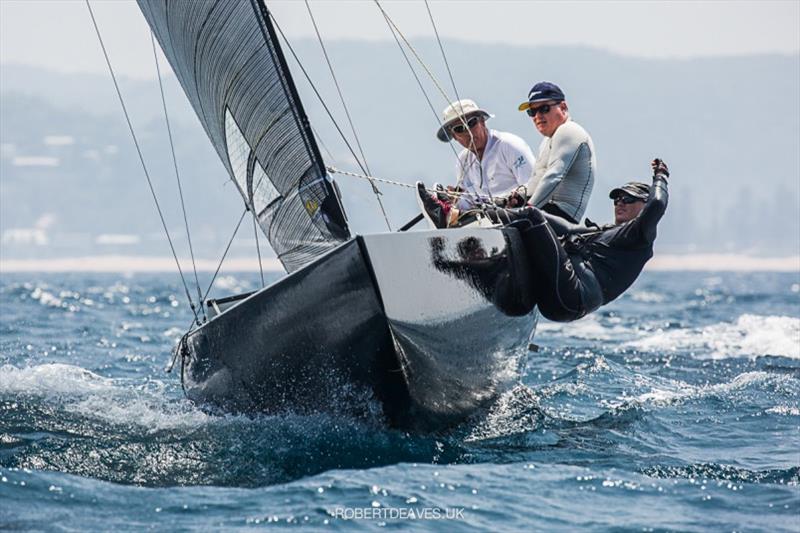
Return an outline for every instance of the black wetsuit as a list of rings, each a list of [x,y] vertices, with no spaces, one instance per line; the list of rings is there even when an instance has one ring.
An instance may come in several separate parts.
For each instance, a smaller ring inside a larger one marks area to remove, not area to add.
[[[549,319],[557,321],[571,321],[582,317],[618,297],[635,281],[645,264],[653,255],[652,245],[656,237],[656,227],[666,208],[668,199],[667,180],[660,174],[653,178],[650,195],[643,209],[637,217],[623,224],[600,227],[588,227],[570,223],[533,207],[507,211],[512,225],[520,230],[533,271],[534,295],[541,313]]]

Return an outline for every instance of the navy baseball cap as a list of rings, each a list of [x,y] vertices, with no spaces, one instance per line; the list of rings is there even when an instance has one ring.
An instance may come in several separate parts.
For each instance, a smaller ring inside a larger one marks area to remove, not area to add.
[[[628,182],[622,186],[614,189],[609,194],[609,199],[615,199],[619,196],[625,194],[641,200],[647,200],[650,192],[650,186],[644,183],[638,182]]]
[[[565,96],[562,90],[554,83],[544,81],[536,84],[530,89],[528,96],[528,100],[522,103],[518,107],[518,111],[524,111],[530,108],[533,104],[544,101],[565,101]]]

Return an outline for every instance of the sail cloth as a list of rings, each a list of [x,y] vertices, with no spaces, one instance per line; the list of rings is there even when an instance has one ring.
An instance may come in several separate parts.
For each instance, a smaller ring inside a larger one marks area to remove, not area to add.
[[[138,0],[139,6],[223,163],[287,271],[292,272],[351,237],[337,191],[326,171],[266,8],[260,0]]]

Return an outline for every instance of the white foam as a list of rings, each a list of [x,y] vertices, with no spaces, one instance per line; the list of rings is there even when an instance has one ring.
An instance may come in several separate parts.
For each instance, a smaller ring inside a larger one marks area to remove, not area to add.
[[[67,410],[87,418],[101,421],[109,424],[132,425],[140,428],[148,434],[166,430],[187,429],[193,429],[220,420],[219,417],[215,417],[203,412],[192,405],[187,400],[173,403],[169,403],[164,396],[160,395],[138,392],[134,395],[128,394],[124,397],[116,396],[112,398],[94,395],[67,406]]]
[[[589,315],[575,322],[565,323],[553,322],[542,320],[537,328],[537,334],[544,333],[552,333],[559,336],[590,340],[597,340],[604,341],[618,339],[631,336],[631,328],[620,325],[615,325],[607,326],[601,323],[596,315]]]
[[[735,323],[720,323],[700,328],[696,328],[661,331],[627,343],[628,346],[647,351],[665,350],[670,351],[693,351],[695,356],[719,359],[734,357],[756,357],[769,355],[800,359],[800,318],[781,316],[763,316],[746,314],[739,317]]]
[[[22,368],[17,368],[11,365],[3,365],[0,369],[0,393],[54,395],[98,393],[107,393],[113,391],[114,387],[112,380],[104,378],[85,369],[71,365],[54,363]]]
[[[753,371],[739,374],[729,382],[707,385],[693,385],[677,380],[659,380],[648,377],[641,377],[649,382],[650,391],[627,398],[617,398],[622,401],[605,402],[608,407],[615,408],[633,405],[649,404],[659,406],[672,405],[713,396],[735,396],[736,392],[750,389],[775,391],[776,388],[782,388],[789,384],[794,378],[782,375],[777,375],[762,371]],[[768,413],[777,408],[769,408]]]
[[[106,423],[140,427],[143,433],[154,433],[162,430],[189,429],[237,417],[215,417],[205,413],[186,400],[169,399],[164,383],[152,381],[143,384],[139,381],[105,378],[79,367],[65,364],[45,364],[32,367],[19,368],[9,365],[0,366],[0,393],[36,395],[58,405],[68,412]]]
[[[629,294],[634,301],[648,303],[661,303],[665,301],[666,297],[664,294],[650,291],[638,290],[632,290]]]
[[[767,413],[776,414],[784,416],[800,416],[800,408],[796,407],[782,405],[780,406],[773,407],[766,410]]]

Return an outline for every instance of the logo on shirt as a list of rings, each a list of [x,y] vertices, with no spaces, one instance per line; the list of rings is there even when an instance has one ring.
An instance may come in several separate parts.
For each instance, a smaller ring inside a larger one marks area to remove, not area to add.
[[[514,169],[518,169],[525,165],[526,163],[525,159],[523,156],[519,156],[515,161],[513,165]]]

